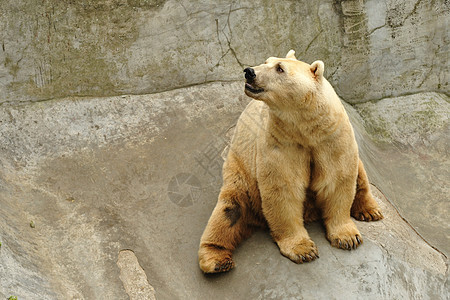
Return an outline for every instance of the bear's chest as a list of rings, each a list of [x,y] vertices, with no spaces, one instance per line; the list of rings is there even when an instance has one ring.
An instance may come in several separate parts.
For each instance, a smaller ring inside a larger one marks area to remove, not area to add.
[[[301,146],[296,144],[284,146],[277,145],[269,146],[262,151],[261,152],[257,164],[262,172],[260,174],[263,176],[267,176],[264,174],[273,175],[281,182],[289,182],[295,185],[298,180],[302,182],[308,181],[311,173],[311,159],[312,159],[310,150]]]

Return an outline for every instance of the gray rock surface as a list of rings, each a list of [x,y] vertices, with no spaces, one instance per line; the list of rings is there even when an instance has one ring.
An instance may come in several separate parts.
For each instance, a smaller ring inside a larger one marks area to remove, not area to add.
[[[133,280],[118,265],[119,252],[131,248],[146,275],[148,285],[154,288],[157,299],[286,299],[299,297],[321,299],[349,299],[359,297],[371,299],[444,299],[448,292],[448,259],[442,254],[445,236],[441,244],[432,244],[426,232],[420,238],[415,229],[418,219],[405,217],[400,208],[398,212],[376,188],[372,189],[387,217],[382,221],[373,223],[357,222],[365,242],[358,250],[349,252],[332,248],[326,240],[323,228],[317,223],[308,225],[308,230],[319,248],[320,260],[298,266],[282,256],[266,231],[258,232],[238,248],[235,254],[237,267],[229,273],[217,276],[203,276],[197,265],[197,248],[201,234],[215,204],[220,186],[221,153],[229,140],[229,133],[249,99],[242,94],[242,82],[234,83],[214,83],[151,95],[102,98],[64,99],[18,106],[1,106],[0,147],[0,236],[2,244],[0,251],[0,296],[16,295],[23,299],[133,299],[132,289],[126,285]],[[371,153],[384,153],[384,148],[371,141],[353,107],[348,107],[357,133],[370,178],[376,180],[385,163]],[[385,194],[386,183],[400,186],[392,191],[395,199],[402,199],[410,186],[403,187],[401,179],[390,174],[383,174],[386,179],[376,186]],[[423,209],[421,221],[435,223],[427,211]],[[412,197],[409,205],[416,208],[424,200]],[[415,171],[415,166],[411,165],[403,171]],[[30,221],[35,222],[35,228],[30,228]],[[443,95],[432,94],[434,100]],[[431,203],[437,199],[426,199]]]
[[[342,98],[353,103],[422,91],[449,92],[449,29],[450,9],[448,1],[353,0],[339,1],[269,1],[133,0],[95,0],[71,1],[49,0],[33,2],[22,0],[1,0],[0,31],[0,103],[16,103],[59,98],[69,96],[103,96],[153,93],[213,81],[226,81],[240,79],[243,66],[259,64],[268,57],[285,55],[289,49],[296,49],[298,58],[310,63],[319,58],[325,62],[327,76]]]
[[[432,244],[449,256],[450,252],[450,221],[448,212],[450,211],[450,189],[448,184],[450,177],[450,100],[448,96],[435,93],[420,93],[415,95],[393,98],[389,98],[374,102],[369,102],[354,106],[360,114],[360,118],[355,114],[355,126],[363,124],[368,131],[367,135],[363,130],[359,130],[359,143],[363,156],[371,165],[371,179],[395,205],[405,219],[411,222],[416,230]]]
[[[142,300],[155,300],[155,291],[153,287],[149,284],[147,277],[144,271],[140,265],[133,251],[129,250],[123,250],[119,252],[117,264],[121,271],[120,277],[123,283],[126,292],[131,299]]]
[[[445,0],[425,1],[376,0],[272,1],[134,0],[28,1],[0,0],[0,299],[14,295],[21,299],[137,299],[155,295],[157,299],[354,299],[447,299],[450,293],[448,284],[449,226],[449,65],[449,2]],[[357,223],[365,242],[358,250],[349,252],[330,247],[318,222],[307,226],[320,251],[320,260],[299,266],[282,257],[267,231],[259,231],[235,251],[236,270],[217,276],[203,276],[197,265],[197,249],[200,237],[216,201],[221,183],[222,156],[230,139],[235,122],[249,100],[242,92],[242,68],[263,62],[268,56],[284,56],[289,49],[296,49],[298,59],[309,62],[319,59],[325,61],[326,76],[346,103],[374,192],[387,218],[377,223]]]

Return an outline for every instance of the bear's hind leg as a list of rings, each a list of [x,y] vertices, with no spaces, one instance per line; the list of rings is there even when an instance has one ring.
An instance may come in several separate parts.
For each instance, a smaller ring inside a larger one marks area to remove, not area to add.
[[[315,202],[316,200],[316,196],[314,192],[312,190],[308,189],[306,195],[306,199],[304,203],[304,212],[303,214],[304,218],[304,222],[305,224],[314,222],[319,220],[322,218],[320,209],[317,206]]]
[[[199,265],[203,272],[208,273],[226,272],[235,266],[232,258],[232,253],[236,246],[244,239],[251,235],[253,227],[249,225],[244,216],[247,214],[245,202],[249,201],[246,191],[237,190],[233,187],[231,188],[222,188],[218,202],[209,220],[201,239],[200,246],[198,254],[199,258]]]
[[[382,213],[377,203],[371,194],[369,184],[368,178],[361,160],[359,160],[358,170],[357,185],[357,189],[355,197],[351,209],[351,215],[356,219],[362,221],[375,221],[383,219]]]

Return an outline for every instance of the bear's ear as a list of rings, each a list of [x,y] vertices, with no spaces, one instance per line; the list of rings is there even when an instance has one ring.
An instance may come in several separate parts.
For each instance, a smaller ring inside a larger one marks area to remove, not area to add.
[[[314,74],[316,78],[321,78],[323,76],[324,68],[324,63],[321,61],[319,60],[312,63],[310,68],[312,73]]]
[[[291,59],[295,59],[296,61],[295,52],[294,50],[293,50],[291,50],[287,53],[286,58]]]

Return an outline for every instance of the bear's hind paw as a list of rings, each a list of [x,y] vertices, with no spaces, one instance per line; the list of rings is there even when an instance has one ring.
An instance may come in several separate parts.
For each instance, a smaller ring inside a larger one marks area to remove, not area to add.
[[[375,208],[377,209],[373,209],[357,212],[352,212],[352,215],[356,220],[369,222],[370,221],[377,221],[383,219],[384,217],[381,211],[382,210]]]
[[[212,273],[216,273],[225,272],[229,271],[235,266],[233,260],[230,258],[229,258],[219,261],[210,261],[206,264],[201,265],[201,268],[204,273],[208,273],[208,274]]]
[[[199,263],[201,270],[205,273],[213,273],[226,272],[232,269],[235,265],[231,257],[231,251],[220,249],[210,248],[202,252],[200,256]]]
[[[234,267],[234,263],[232,259],[230,259],[232,258],[228,259],[219,263],[216,263],[214,270],[216,272],[225,272],[230,270]]]

